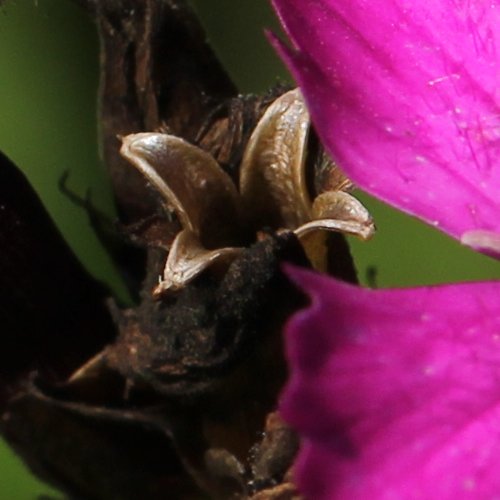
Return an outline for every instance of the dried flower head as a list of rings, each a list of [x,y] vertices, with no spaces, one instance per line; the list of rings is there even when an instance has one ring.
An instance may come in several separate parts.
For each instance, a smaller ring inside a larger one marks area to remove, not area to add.
[[[367,239],[374,233],[374,224],[369,214],[359,201],[347,192],[352,186],[348,180],[337,172],[331,161],[325,158],[323,168],[336,176],[320,193],[310,193],[306,170],[310,124],[309,114],[299,90],[292,90],[277,98],[268,108],[254,129],[244,153],[240,171],[239,193],[229,177],[210,154],[176,136],[158,133],[140,133],[124,137],[121,154],[144,175],[160,196],[166,210],[173,210],[181,222],[182,228],[173,241],[160,282],[153,292],[157,297],[165,292],[180,289],[209,267],[216,266],[225,268],[241,251],[243,242],[255,240],[255,234],[262,230],[292,230],[302,242],[308,256],[318,269],[325,269],[326,250],[323,231],[337,231]]]

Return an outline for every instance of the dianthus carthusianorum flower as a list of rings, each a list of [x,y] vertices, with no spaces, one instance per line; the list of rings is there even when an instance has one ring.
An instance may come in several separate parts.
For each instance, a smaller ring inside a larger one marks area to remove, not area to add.
[[[296,464],[296,478],[305,497],[316,499],[407,498],[492,498],[500,494],[500,477],[497,473],[500,437],[500,283],[479,283],[397,290],[370,291],[323,277],[291,270],[292,277],[312,295],[312,306],[292,319],[286,334],[292,375],[282,399],[282,414],[302,435],[302,448]],[[466,244],[489,254],[500,254],[500,67],[497,50],[500,43],[500,2],[496,0],[386,0],[378,3],[361,0],[273,0],[293,46],[289,47],[273,39],[302,89],[320,137],[345,173],[359,186],[383,200],[431,224]]]

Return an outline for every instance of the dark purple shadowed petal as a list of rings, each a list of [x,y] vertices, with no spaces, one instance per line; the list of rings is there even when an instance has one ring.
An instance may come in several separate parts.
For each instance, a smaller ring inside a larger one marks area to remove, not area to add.
[[[312,296],[312,306],[292,318],[286,332],[288,356],[292,374],[281,400],[281,414],[301,434],[302,446],[295,468],[298,485],[307,498],[316,500],[381,498],[432,499],[492,498],[500,493],[499,461],[500,429],[500,283],[483,283],[398,290],[367,290],[295,268],[289,268],[289,276]]]

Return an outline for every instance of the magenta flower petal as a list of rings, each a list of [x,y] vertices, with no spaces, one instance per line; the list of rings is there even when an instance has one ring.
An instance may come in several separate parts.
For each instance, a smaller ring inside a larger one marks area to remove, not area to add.
[[[362,188],[391,204],[421,218],[457,238],[472,246],[487,247],[492,245],[488,238],[491,232],[500,233],[500,68],[497,50],[500,45],[500,0],[274,0],[274,4],[294,45],[293,49],[287,48],[274,38],[274,42],[289,65],[304,93],[320,136],[347,175]]]
[[[500,497],[500,283],[467,284],[399,290],[367,290],[299,269],[291,269],[289,275],[312,296],[312,306],[291,319],[286,332],[288,355],[292,376],[282,395],[281,408],[283,416],[301,434],[302,446],[295,468],[297,483],[307,498],[316,500],[397,499],[487,499]]]

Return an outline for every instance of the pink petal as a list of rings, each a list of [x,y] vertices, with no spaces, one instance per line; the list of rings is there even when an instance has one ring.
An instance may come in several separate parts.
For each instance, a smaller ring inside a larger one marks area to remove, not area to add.
[[[397,499],[488,499],[500,497],[500,283],[480,283],[398,290],[367,290],[299,269],[290,269],[290,276],[311,295],[313,302],[309,309],[296,315],[289,323],[286,333],[291,378],[282,396],[281,409],[283,416],[302,436],[302,446],[295,470],[299,487],[307,498],[316,500]]]
[[[421,218],[457,238],[472,230],[481,230],[480,237],[465,237],[465,243],[479,247],[486,231],[500,232],[500,66],[496,50],[500,43],[500,0],[272,0],[296,48],[290,49],[273,39],[304,92],[317,128],[324,142],[347,175],[362,188],[389,203]]]

